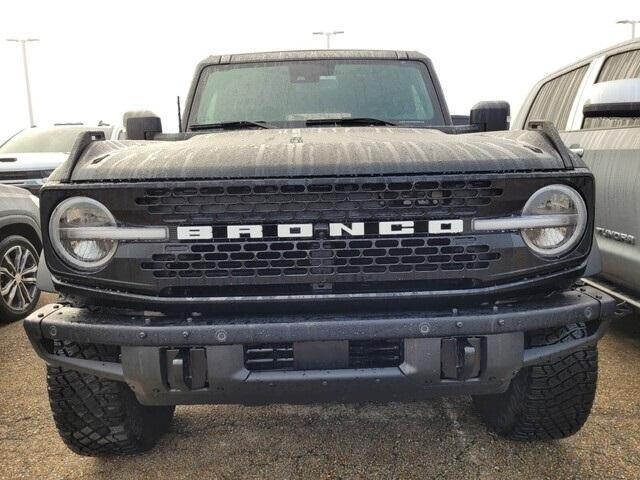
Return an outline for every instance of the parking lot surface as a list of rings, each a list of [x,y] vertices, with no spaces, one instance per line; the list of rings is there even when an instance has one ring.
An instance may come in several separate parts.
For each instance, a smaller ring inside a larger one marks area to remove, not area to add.
[[[50,414],[46,392],[44,365],[32,351],[20,322],[0,326],[0,478],[12,479],[25,478],[67,479],[184,478],[368,478],[489,478],[640,479],[640,317],[628,317],[615,323],[600,345],[600,375],[596,402],[591,417],[580,433],[566,440],[527,444],[508,441],[489,433],[473,413],[470,398],[440,399],[411,404],[240,407],[236,406],[198,406],[178,407],[171,430],[151,452],[135,457],[99,459],[80,457],[69,451],[58,437]],[[53,302],[53,296],[43,296],[42,302]]]

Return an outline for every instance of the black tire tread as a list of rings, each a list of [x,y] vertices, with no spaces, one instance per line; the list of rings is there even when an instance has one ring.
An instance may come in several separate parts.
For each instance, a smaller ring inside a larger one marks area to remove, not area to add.
[[[138,453],[152,448],[159,438],[168,428],[173,415],[174,407],[150,407],[141,405],[126,384],[63,368],[50,366],[47,370],[47,378],[49,397],[54,420],[60,435],[67,446],[76,453],[87,456],[98,456]],[[56,341],[54,347],[56,354],[70,357],[113,362],[117,361],[119,353],[118,347],[89,344],[81,344],[65,341]]]
[[[596,393],[598,365],[598,355],[596,346],[589,346],[578,350],[552,363],[537,365],[523,369],[515,376],[506,392],[501,394],[477,396],[473,398],[475,408],[488,426],[500,434],[514,440],[544,440],[565,438],[574,434],[582,428],[590,413]],[[587,335],[586,325],[580,323],[559,328],[540,331],[528,337],[527,345],[533,347],[543,346],[580,339]]]

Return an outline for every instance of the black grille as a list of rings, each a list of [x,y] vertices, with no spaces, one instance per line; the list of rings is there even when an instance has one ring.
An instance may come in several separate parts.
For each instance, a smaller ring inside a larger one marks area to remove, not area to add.
[[[63,281],[125,292],[164,297],[214,297],[231,298],[240,296],[313,295],[441,290],[467,290],[496,286],[577,266],[587,252],[588,237],[574,254],[550,262],[532,254],[517,231],[473,232],[472,219],[517,216],[532,193],[551,182],[573,185],[590,196],[591,180],[546,174],[504,172],[497,174],[339,177],[221,179],[107,184],[100,188],[78,186],[71,192],[64,188],[46,188],[43,218],[50,218],[52,208],[69,195],[88,195],[106,205],[121,225],[140,227],[167,225],[170,239],[162,242],[122,242],[109,265],[89,277],[77,275],[51,255],[51,267]],[[263,238],[228,239],[228,228],[235,225],[262,225]],[[286,238],[278,235],[277,224],[311,224],[311,237]],[[462,220],[462,233],[429,233],[430,221]],[[413,221],[413,233],[381,234],[381,221]],[[178,239],[178,227],[211,228],[211,238]],[[331,223],[351,224],[355,222],[365,225],[359,236],[346,231],[332,237]]]
[[[279,344],[258,344],[246,345],[244,351],[244,357],[245,367],[249,370],[253,371],[272,370],[292,370],[294,365],[293,348],[293,343],[281,343]]]
[[[145,190],[143,195],[136,197],[136,204],[145,207],[147,212],[167,223],[190,221],[234,222],[247,221],[263,222],[266,218],[274,222],[297,220],[329,220],[374,218],[378,219],[397,218],[400,213],[403,218],[423,217],[427,214],[456,215],[472,215],[478,207],[490,205],[493,199],[502,194],[502,188],[494,188],[489,180],[470,181],[407,181],[403,182],[375,181],[356,183],[326,183],[273,185],[265,184],[195,187],[155,188]]]
[[[382,368],[399,366],[404,360],[404,341],[394,339],[392,340],[369,340],[349,341],[348,357],[348,368]],[[295,370],[293,343],[278,343],[276,344],[252,344],[244,346],[244,358],[245,368],[251,371],[282,370]]]
[[[404,357],[404,342],[401,340],[371,340],[367,341],[349,341],[349,364],[350,368],[375,368],[392,367],[400,365],[403,361]]]
[[[186,253],[167,253],[174,249],[179,251],[184,245],[167,246],[162,253],[153,254],[150,261],[141,262],[141,269],[152,271],[156,278],[182,278],[275,277],[296,277],[350,275],[374,275],[396,273],[419,273],[445,271],[480,270],[488,268],[491,262],[499,260],[501,255],[474,237],[452,236],[448,237],[422,238],[416,237],[310,241],[275,241],[247,240],[232,242],[190,244]]]

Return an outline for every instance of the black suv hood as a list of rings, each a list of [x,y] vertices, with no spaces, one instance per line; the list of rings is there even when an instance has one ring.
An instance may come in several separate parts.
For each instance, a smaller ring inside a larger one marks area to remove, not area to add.
[[[70,180],[79,182],[172,179],[190,179],[386,175],[398,174],[487,172],[564,169],[564,165],[560,156],[543,134],[533,131],[519,131],[454,135],[428,129],[373,127],[321,128],[246,130],[209,133],[178,141],[102,141],[91,143],[85,150],[76,165]],[[54,174],[50,180],[63,180]]]

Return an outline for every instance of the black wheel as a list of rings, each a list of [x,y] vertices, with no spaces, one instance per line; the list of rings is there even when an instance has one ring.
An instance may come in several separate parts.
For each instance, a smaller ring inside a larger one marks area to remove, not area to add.
[[[554,363],[537,365],[523,369],[514,377],[508,390],[503,394],[475,396],[473,400],[475,408],[485,423],[497,433],[514,440],[536,440],[565,438],[579,431],[589,416],[595,396],[598,370],[596,347],[586,347],[567,355]],[[588,334],[585,325],[581,323],[564,327],[537,332],[528,338],[528,345],[532,347],[550,345],[584,337]]]
[[[12,235],[0,241],[0,320],[6,322],[18,320],[30,314],[35,308],[39,300],[40,292],[36,285],[36,280],[39,256],[35,248],[26,238],[16,235]]]
[[[101,456],[139,453],[148,450],[154,446],[162,434],[168,429],[173,416],[175,407],[144,406],[139,403],[130,388],[124,383],[100,378],[64,368],[48,367],[47,381],[50,403],[56,425],[60,435],[67,446],[77,454],[88,456]],[[58,355],[111,362],[117,361],[119,353],[118,347],[55,341],[54,349]]]

